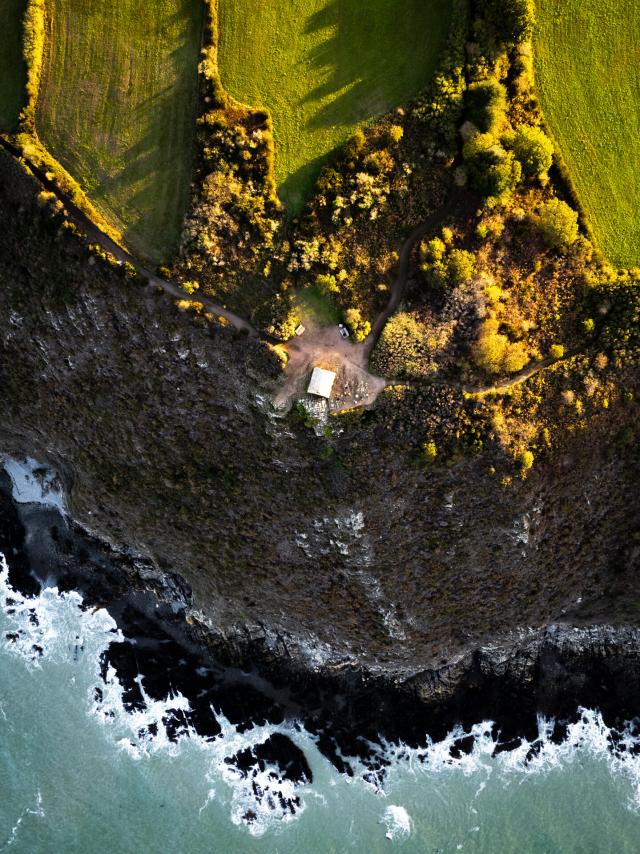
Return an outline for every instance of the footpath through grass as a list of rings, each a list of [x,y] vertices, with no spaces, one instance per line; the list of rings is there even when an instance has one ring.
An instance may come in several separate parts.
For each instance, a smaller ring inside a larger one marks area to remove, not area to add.
[[[640,264],[640,54],[640,4],[635,0],[539,0],[536,42],[537,74],[544,112],[557,141],[599,245],[612,263],[621,266],[636,266]]]
[[[276,145],[276,175],[281,197],[293,212],[299,209],[329,153],[348,138],[360,124],[403,103],[423,89],[433,73],[448,32],[451,11],[450,0],[311,0],[219,0],[219,25],[220,35],[219,68],[223,85],[234,98],[253,106],[267,108],[273,116]]]
[[[0,5],[0,132],[12,132],[16,130],[20,112],[25,103],[26,67],[22,54],[23,34],[23,20],[27,0],[1,0]]]
[[[122,234],[130,247],[156,261],[168,256],[177,246],[192,174],[198,89],[197,73],[204,15],[203,0],[120,0],[110,3],[87,0],[48,0],[47,40],[37,116],[38,131],[43,143],[85,190],[90,199]]]

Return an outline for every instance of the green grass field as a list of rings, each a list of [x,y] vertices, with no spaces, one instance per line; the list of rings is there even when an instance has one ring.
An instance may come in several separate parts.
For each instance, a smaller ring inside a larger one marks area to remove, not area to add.
[[[273,117],[276,146],[276,176],[281,197],[292,211],[299,209],[329,153],[348,138],[360,124],[410,99],[428,83],[447,35],[450,19],[450,0],[293,0],[219,0],[219,22],[220,36],[219,67],[223,85],[234,98],[248,104],[269,109]]]
[[[47,5],[50,19],[37,117],[38,133],[46,146],[83,188],[91,200],[136,251],[156,261],[168,256],[177,246],[192,173],[198,89],[197,74],[205,5],[199,0],[121,0],[112,4],[90,0],[50,0]]]
[[[640,11],[638,0],[539,0],[536,42],[537,74],[544,112],[558,143],[599,246],[613,264],[621,266],[640,265]]]
[[[16,130],[19,114],[25,102],[26,68],[22,55],[23,19],[27,0],[3,0],[0,4],[0,132],[11,132]]]

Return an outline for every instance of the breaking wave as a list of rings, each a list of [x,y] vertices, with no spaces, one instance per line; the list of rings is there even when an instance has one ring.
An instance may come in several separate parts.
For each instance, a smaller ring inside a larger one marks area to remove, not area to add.
[[[504,785],[544,774],[588,756],[604,761],[613,775],[623,775],[630,783],[629,809],[640,812],[640,728],[637,721],[630,722],[620,731],[610,729],[596,710],[580,709],[576,721],[567,725],[560,740],[553,720],[538,719],[538,736],[530,741],[523,739],[501,752],[498,732],[490,721],[481,722],[467,731],[456,727],[442,741],[432,742],[426,737],[423,749],[385,743],[369,745],[385,775],[375,773],[357,760],[349,759],[356,773],[352,780],[329,768],[311,736],[296,722],[238,727],[214,709],[220,732],[212,738],[202,738],[188,722],[189,702],[178,691],[158,701],[147,694],[142,675],[137,678],[143,702],[128,708],[115,668],[105,665],[104,654],[111,644],[124,638],[106,609],[87,609],[78,593],[46,588],[31,599],[11,587],[6,559],[0,553],[1,652],[19,658],[29,670],[45,669],[54,661],[81,661],[90,671],[90,687],[86,693],[86,713],[112,745],[134,763],[153,762],[155,756],[179,757],[186,748],[200,752],[205,762],[207,794],[198,811],[205,812],[213,802],[224,804],[229,820],[254,837],[277,831],[300,818],[309,804],[321,802],[324,797],[312,778],[319,767],[325,780],[330,772],[332,784],[371,790],[379,797],[378,820],[381,836],[401,845],[414,834],[414,820],[404,804],[396,803],[399,779],[432,780],[443,774],[477,778],[479,793],[495,777]],[[39,794],[23,815],[41,815],[43,808]],[[22,816],[18,818],[5,846],[19,833]],[[283,748],[284,740],[293,745],[294,755]]]

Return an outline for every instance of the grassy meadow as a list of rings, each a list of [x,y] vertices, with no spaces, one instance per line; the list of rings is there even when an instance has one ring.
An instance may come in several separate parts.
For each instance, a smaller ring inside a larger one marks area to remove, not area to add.
[[[615,266],[640,266],[640,84],[640,4],[635,0],[538,0],[538,23],[535,44],[538,83],[545,116],[555,136],[599,246]]]
[[[359,125],[410,99],[428,83],[447,35],[450,19],[450,0],[338,0],[219,0],[219,69],[224,88],[239,101],[269,110],[273,117],[276,146],[276,177],[281,198],[293,212],[300,208],[328,154],[352,135]]]
[[[132,248],[156,262],[168,256],[177,246],[191,179],[198,94],[197,72],[204,17],[203,0],[119,0],[115,4],[88,0],[49,0],[44,66],[36,117],[39,136],[52,154],[80,184],[104,217],[118,229]]]
[[[23,32],[23,20],[27,0],[3,0],[0,4],[0,132],[12,132],[16,130],[20,112],[25,102],[26,67],[22,54]]]

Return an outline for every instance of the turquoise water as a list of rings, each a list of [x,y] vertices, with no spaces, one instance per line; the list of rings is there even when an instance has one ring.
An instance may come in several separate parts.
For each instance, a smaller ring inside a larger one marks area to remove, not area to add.
[[[5,605],[7,596],[15,601],[0,611],[0,851],[92,854],[96,852],[272,852],[298,854],[321,852],[488,852],[636,852],[640,850],[640,759],[614,760],[606,750],[606,729],[596,714],[588,713],[572,729],[567,743],[558,747],[547,743],[538,758],[526,768],[522,761],[526,749],[491,759],[492,743],[479,724],[474,752],[453,763],[449,756],[449,741],[431,747],[427,764],[411,755],[394,763],[382,790],[338,774],[304,733],[284,728],[307,755],[315,779],[298,790],[303,807],[294,817],[256,804],[249,786],[224,763],[224,758],[250,743],[259,743],[274,727],[239,735],[227,726],[223,737],[208,745],[193,736],[171,745],[161,731],[155,739],[140,737],[137,732],[152,720],[160,720],[164,706],[158,702],[134,717],[123,712],[117,681],[102,682],[97,668],[100,653],[114,636],[114,624],[105,612],[82,612],[78,595],[62,597],[50,589],[33,603],[8,590],[5,570],[0,573],[0,604]],[[256,809],[258,820],[249,827],[241,818],[248,808]],[[94,687],[102,685],[103,699],[96,699]],[[14,642],[6,640],[7,632],[19,636]]]

